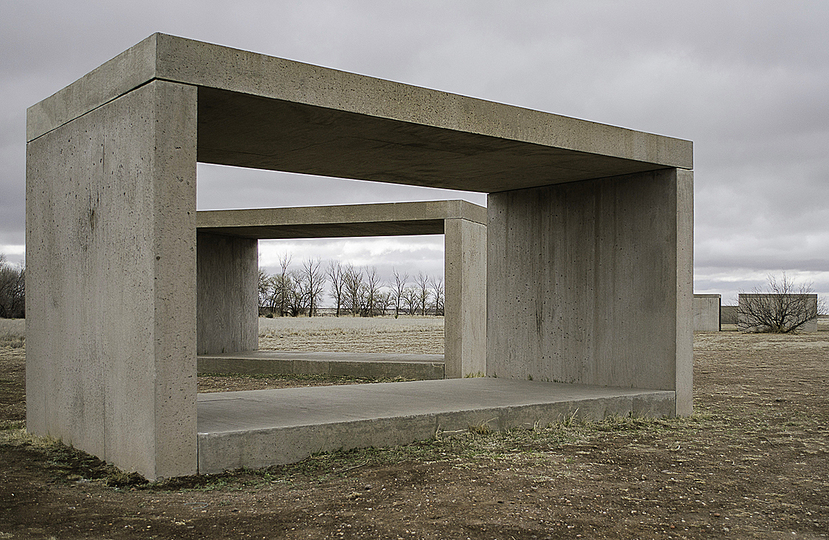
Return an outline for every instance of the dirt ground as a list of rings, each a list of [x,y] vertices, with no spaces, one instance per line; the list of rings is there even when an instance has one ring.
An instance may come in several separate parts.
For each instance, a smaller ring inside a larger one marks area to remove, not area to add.
[[[7,538],[395,538],[521,539],[576,538],[828,538],[829,529],[829,331],[791,336],[745,335],[733,332],[695,335],[695,414],[692,418],[648,420],[615,417],[598,423],[567,422],[547,427],[493,434],[481,429],[403,447],[322,454],[295,465],[146,484],[56,442],[29,437],[21,429],[24,416],[24,346],[22,340],[0,338],[0,518],[0,539]],[[200,390],[220,390],[268,384],[319,384],[344,381],[200,378]]]

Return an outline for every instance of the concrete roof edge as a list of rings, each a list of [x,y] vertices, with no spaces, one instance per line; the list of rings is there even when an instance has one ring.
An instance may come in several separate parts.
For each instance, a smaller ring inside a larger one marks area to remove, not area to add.
[[[203,210],[197,212],[197,228],[220,228],[295,225],[383,222],[418,221],[459,218],[486,224],[486,208],[464,200],[441,200],[439,201],[426,201],[295,207],[223,210]]]
[[[32,140],[81,115],[155,78],[345,111],[404,122],[534,144],[656,164],[665,167],[693,169],[693,147],[691,141],[643,132],[391,81],[165,34],[156,33],[107,62],[27,111],[27,142]]]
[[[154,79],[156,75],[156,67],[157,45],[160,34],[156,33],[116,56],[74,82],[45,99],[27,109],[27,142],[31,141],[109,102]]]
[[[691,141],[629,129],[417,86],[184,38],[159,34],[158,76],[167,80],[315,106],[433,127],[564,149],[651,163],[665,167],[693,169]],[[325,92],[307,90],[325,87]]]

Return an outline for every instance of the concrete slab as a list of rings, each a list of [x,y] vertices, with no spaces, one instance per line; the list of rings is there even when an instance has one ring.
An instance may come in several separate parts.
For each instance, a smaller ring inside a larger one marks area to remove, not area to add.
[[[391,378],[400,377],[420,380],[443,379],[445,375],[444,356],[440,354],[351,353],[275,351],[259,351],[204,355],[198,356],[198,371],[201,375],[205,373],[226,374],[301,374],[382,378]]]
[[[611,415],[673,415],[675,407],[675,392],[667,391],[483,378],[425,381],[198,394],[198,420],[199,472],[205,474],[245,467],[256,468],[299,461],[313,453],[359,447],[398,445],[431,438],[437,433],[458,431],[485,424],[495,430],[548,424],[569,417],[598,419]]]

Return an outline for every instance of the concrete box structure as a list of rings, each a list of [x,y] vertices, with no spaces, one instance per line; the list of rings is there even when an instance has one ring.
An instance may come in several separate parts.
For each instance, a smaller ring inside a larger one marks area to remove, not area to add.
[[[482,375],[486,370],[486,208],[461,200],[237,210],[201,211],[197,213],[198,251],[198,355],[258,350],[258,321],[256,308],[258,289],[257,240],[264,239],[350,237],[441,234],[445,236],[444,264],[445,294],[445,375],[450,378]]]
[[[197,431],[196,361],[197,333],[196,162],[200,162],[488,193],[486,372],[503,380],[534,379],[547,392],[555,392],[555,383],[652,389],[670,401],[670,414],[691,414],[692,316],[692,142],[685,141],[362,76],[156,33],[27,111],[27,427],[32,433],[53,436],[149,479],[197,473],[204,453]],[[235,250],[217,240],[216,251]],[[424,382],[462,384],[464,379]]]
[[[785,306],[785,311],[789,313],[807,313],[813,317],[798,328],[798,332],[817,332],[818,320],[818,301],[817,294],[787,294],[739,293],[738,297],[737,316],[737,325],[741,330],[749,332],[763,331],[763,326],[758,324],[758,320],[752,317],[748,313],[757,313],[745,308],[750,301],[763,310],[777,310],[781,304]]]
[[[721,330],[721,295],[717,294],[694,294],[693,299],[693,328],[695,332],[716,332]]]

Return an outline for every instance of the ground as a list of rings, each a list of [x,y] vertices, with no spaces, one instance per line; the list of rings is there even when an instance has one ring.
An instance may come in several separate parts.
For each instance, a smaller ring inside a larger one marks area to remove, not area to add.
[[[691,418],[647,420],[615,417],[598,423],[573,422],[495,434],[474,425],[468,432],[408,446],[318,455],[292,466],[147,484],[53,441],[29,437],[21,429],[24,416],[24,341],[0,336],[0,459],[0,538],[458,538],[462,539],[625,538],[824,538],[829,537],[829,331],[813,334],[774,336],[726,332],[695,335],[695,413]],[[201,390],[332,382],[321,381],[199,377]]]

